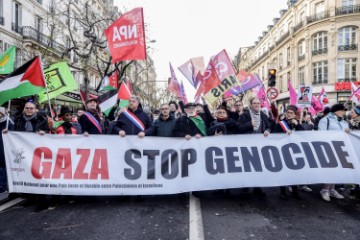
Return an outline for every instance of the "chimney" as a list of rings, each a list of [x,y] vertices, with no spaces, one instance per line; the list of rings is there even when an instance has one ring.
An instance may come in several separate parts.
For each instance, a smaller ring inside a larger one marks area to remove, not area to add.
[[[267,27],[269,32],[273,27],[273,25],[268,25]]]
[[[262,33],[264,38],[267,34],[268,32],[268,31],[263,31]]]
[[[261,36],[258,37],[259,42],[264,38]]]
[[[288,5],[288,9],[292,8],[295,4],[296,4],[297,0],[288,0],[287,5]]]
[[[281,10],[280,11],[280,17],[281,17],[288,11],[285,9]]]
[[[274,25],[281,19],[279,18],[274,18],[273,21]]]
[[[255,47],[258,43],[258,41],[255,41],[254,43]]]

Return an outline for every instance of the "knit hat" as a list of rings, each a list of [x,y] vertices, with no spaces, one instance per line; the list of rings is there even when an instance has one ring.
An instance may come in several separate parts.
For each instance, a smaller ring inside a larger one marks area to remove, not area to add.
[[[331,107],[330,112],[335,113],[333,112],[341,111],[341,110],[345,111],[345,108],[343,104],[338,103],[336,104],[335,104]]]
[[[360,107],[358,106],[357,105],[354,109],[355,113],[358,115],[360,115]]]
[[[5,116],[6,115],[5,108],[4,107],[0,107],[0,113],[4,114],[2,115]]]
[[[286,108],[286,110],[290,110],[294,112],[295,113],[297,113],[298,109],[295,105],[288,105]]]
[[[72,113],[72,111],[67,107],[62,107],[60,111],[60,112],[59,116],[63,116],[67,113]]]

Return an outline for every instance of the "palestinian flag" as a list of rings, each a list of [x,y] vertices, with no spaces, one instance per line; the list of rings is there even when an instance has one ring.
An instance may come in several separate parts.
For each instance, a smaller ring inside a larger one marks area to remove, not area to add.
[[[0,74],[8,74],[14,71],[15,58],[16,52],[16,46],[12,46],[4,52],[0,57]]]
[[[99,106],[102,112],[107,116],[108,116],[112,108],[116,103],[118,98],[118,91],[116,90],[112,90],[108,91],[102,95],[100,95],[97,99]]]
[[[131,96],[131,92],[128,86],[125,82],[122,82],[118,93],[118,98],[120,99],[120,103],[119,106],[122,107],[127,107],[129,103],[129,100]]]
[[[39,55],[17,69],[13,72],[7,76],[7,78],[0,83],[0,106],[6,102],[11,99],[27,96],[33,95],[37,94],[45,89],[46,87],[41,61]]]

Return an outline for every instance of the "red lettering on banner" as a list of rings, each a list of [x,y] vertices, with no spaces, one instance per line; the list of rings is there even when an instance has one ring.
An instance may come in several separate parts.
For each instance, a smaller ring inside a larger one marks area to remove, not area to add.
[[[351,90],[351,82],[336,82],[334,86],[335,86],[335,90],[337,91],[346,90]],[[359,82],[356,81],[352,83],[356,84],[354,85],[357,87],[359,86]]]
[[[74,174],[72,169],[73,161],[71,154],[71,149],[67,148],[60,148],[57,153],[55,163],[53,167],[53,155],[51,149],[44,147],[39,147],[34,150],[34,154],[32,162],[31,171],[34,178],[39,179],[61,179],[59,178],[68,179],[98,179],[99,175],[101,179],[109,179],[108,164],[107,152],[106,149],[95,149],[93,160],[89,163],[88,162],[91,151],[90,149],[77,149],[76,153],[81,156],[77,164]],[[88,164],[92,163],[90,173],[86,173],[85,169]],[[75,164],[78,161],[74,161]]]

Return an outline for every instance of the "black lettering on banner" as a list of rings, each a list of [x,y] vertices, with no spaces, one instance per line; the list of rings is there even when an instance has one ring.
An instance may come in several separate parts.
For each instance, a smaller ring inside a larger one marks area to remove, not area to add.
[[[162,176],[166,179],[173,179],[177,177],[179,172],[179,164],[178,155],[177,151],[176,151],[172,149],[168,149],[163,152],[161,156],[161,170]]]
[[[155,179],[155,159],[160,153],[160,151],[158,150],[143,150],[143,155],[148,157],[147,172],[147,179]]]
[[[220,173],[224,173],[225,171],[224,161],[223,157],[223,153],[221,149],[217,147],[210,147],[206,149],[205,153],[206,169],[208,173],[214,175]],[[215,157],[219,157],[220,158],[215,158]]]
[[[138,150],[134,149],[130,149],[125,152],[125,162],[133,169],[127,168],[125,168],[124,171],[124,175],[127,179],[131,180],[135,180],[140,178],[141,176],[141,165],[132,158],[139,159],[141,158],[141,152]]]
[[[243,160],[244,173],[245,172],[252,172],[252,168],[257,172],[262,172],[262,168],[261,161],[257,147],[251,147],[251,154],[247,147],[240,147],[241,153]]]
[[[342,141],[332,141],[333,146],[339,158],[341,164],[343,168],[347,168],[354,169],[354,167],[352,163],[348,162],[346,158],[349,156],[348,152],[345,151],[341,148],[345,146],[345,143]]]
[[[335,156],[333,152],[330,144],[326,142],[312,142],[312,144],[315,150],[319,160],[320,164],[322,168],[336,168],[338,165],[338,163]]]
[[[240,166],[236,166],[235,161],[239,161],[239,157],[234,155],[235,154],[233,153],[238,151],[238,148],[236,147],[226,147],[225,149],[226,153],[226,157],[228,168],[228,172],[231,173],[242,172],[242,168]]]
[[[219,85],[218,88],[222,91],[220,92],[224,92],[224,88],[223,90],[222,85]]]
[[[301,157],[295,158],[295,162],[294,160],[291,153],[290,152],[290,148],[294,154],[301,153],[301,149],[300,148],[297,144],[293,143],[288,143],[290,144],[283,145],[281,149],[285,164],[289,169],[295,170],[299,170],[303,168],[304,168],[305,164],[304,158]]]
[[[222,82],[222,84],[225,89],[227,89],[231,88],[231,84],[229,80],[230,79],[225,78]]]
[[[267,169],[268,170],[272,172],[280,172],[282,169],[282,164],[280,154],[278,149],[274,146],[266,146],[261,149],[262,157],[263,155],[264,164]]]
[[[212,93],[214,97],[220,97],[221,93],[217,88],[213,88],[211,91],[211,93]]]
[[[182,170],[181,177],[188,177],[189,175],[189,166],[190,164],[194,164],[197,160],[197,154],[195,149],[184,149],[186,150],[181,150],[181,162]]]
[[[236,85],[238,83],[236,79],[233,75],[230,75],[229,77],[231,81],[232,85]]]
[[[302,147],[304,151],[306,158],[310,168],[318,168],[318,165],[315,159],[315,157],[312,150],[311,149],[310,144],[307,142],[301,142]]]

